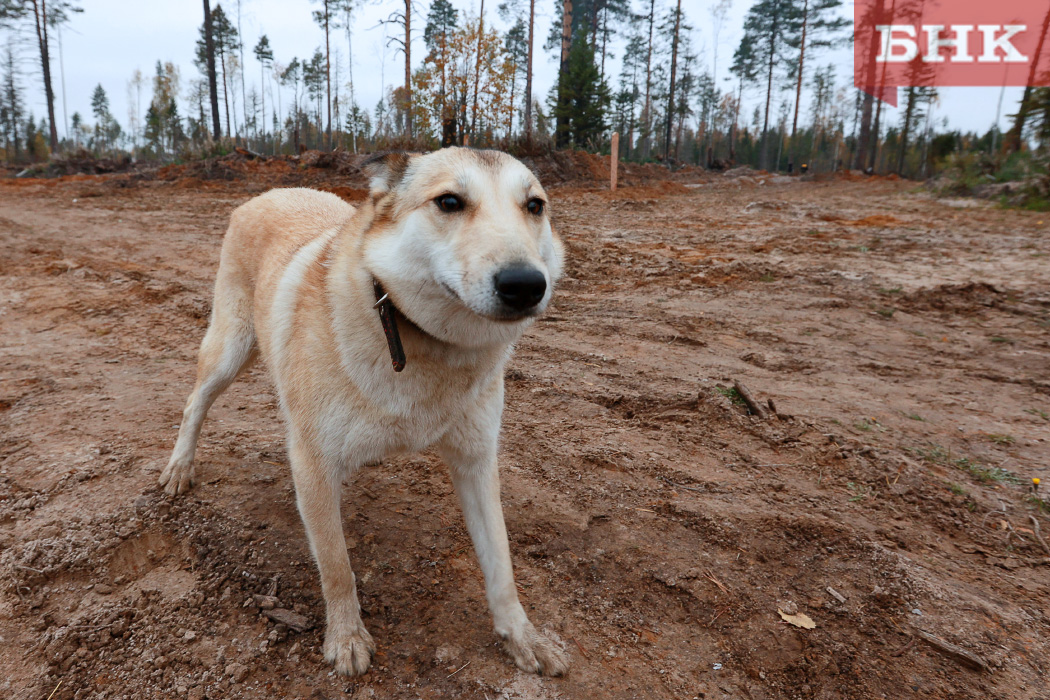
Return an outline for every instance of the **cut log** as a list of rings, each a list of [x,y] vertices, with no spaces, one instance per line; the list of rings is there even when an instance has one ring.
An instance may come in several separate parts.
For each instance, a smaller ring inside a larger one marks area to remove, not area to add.
[[[768,418],[768,410],[758,402],[747,388],[739,380],[734,380],[734,388],[744,401],[752,414],[764,420]]]

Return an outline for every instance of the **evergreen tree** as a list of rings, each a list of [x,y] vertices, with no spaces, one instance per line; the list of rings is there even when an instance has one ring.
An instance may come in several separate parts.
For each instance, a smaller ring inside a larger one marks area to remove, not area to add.
[[[555,87],[553,112],[557,121],[556,142],[560,147],[597,147],[606,130],[605,116],[609,101],[607,88],[601,80],[600,72],[595,62],[594,47],[587,41],[587,31],[581,31],[573,42],[568,61],[568,68]]]
[[[209,56],[217,55],[221,71],[223,99],[226,119],[226,130],[228,134],[232,134],[229,101],[229,84],[227,72],[227,56],[234,55],[241,45],[237,28],[232,24],[222,7],[217,4],[210,14],[210,34],[214,47],[214,55],[209,52],[208,20],[201,28],[196,47],[195,63],[206,76],[212,68],[213,63],[209,65]]]
[[[424,31],[424,39],[428,52],[424,61],[435,66],[438,73],[439,82],[436,96],[439,102],[439,115],[442,125],[442,146],[449,146],[457,141],[458,124],[456,116],[457,110],[454,91],[450,85],[454,68],[450,60],[451,51],[450,46],[453,34],[457,28],[458,12],[448,0],[435,0],[431,5]]]
[[[797,0],[759,0],[749,9],[744,25],[744,33],[738,53],[747,50],[748,74],[757,75],[760,71],[766,79],[766,95],[763,120],[760,167],[765,168],[768,164],[768,133],[769,117],[775,77],[784,73],[785,68],[791,65],[792,54],[791,48],[800,44],[802,13]]]
[[[0,99],[0,127],[3,131],[6,151],[13,156],[16,161],[21,159],[21,144],[19,130],[23,114],[23,108],[22,90],[18,81],[19,73],[16,63],[13,42],[9,42],[5,49],[3,60],[3,78]]]
[[[264,131],[266,122],[265,91],[266,82],[265,77],[267,67],[273,64],[274,55],[268,37],[264,34],[260,38],[252,51],[260,65],[261,72],[260,77],[261,104],[262,114],[261,123]]]
[[[845,37],[842,33],[850,23],[846,18],[835,16],[842,5],[842,0],[802,0],[800,33],[798,39],[799,56],[797,65],[793,65],[793,71],[796,75],[796,91],[791,139],[793,156],[792,162],[798,161],[798,153],[795,146],[805,62],[807,51],[823,48],[830,48],[838,44]]]

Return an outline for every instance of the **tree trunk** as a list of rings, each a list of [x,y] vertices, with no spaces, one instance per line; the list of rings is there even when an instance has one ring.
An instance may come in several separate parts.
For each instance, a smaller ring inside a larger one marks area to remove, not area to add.
[[[265,114],[265,62],[261,61],[260,60],[261,70],[260,78],[261,76],[260,88],[262,112],[261,119],[262,133],[265,134],[266,123]],[[257,139],[261,140],[257,129]]]
[[[51,77],[47,27],[46,0],[32,0],[33,6],[36,33],[39,47],[49,123],[49,137],[51,154],[58,153],[59,147],[55,118],[54,96]]]
[[[476,139],[476,135],[475,131],[476,127],[478,106],[478,95],[479,91],[481,55],[482,43],[484,32],[484,0],[481,0],[479,18],[479,32],[477,46],[477,52],[475,66],[475,79],[470,132],[472,139]]]
[[[347,5],[346,27],[348,44],[348,70],[350,97],[350,104],[351,114],[356,105],[356,102],[353,77],[353,62],[351,20],[351,6]],[[353,152],[357,154],[357,125],[355,124],[351,135]]]
[[[901,134],[901,141],[898,154],[897,165],[897,174],[903,177],[903,172],[906,153],[907,145],[916,98],[916,87],[909,87],[907,91],[908,95],[907,100],[907,104],[904,123]]]
[[[602,83],[604,83],[604,72],[609,34],[608,29],[608,6],[603,11],[602,17],[603,27],[603,39],[601,56],[600,77]]]
[[[332,105],[331,84],[329,26],[329,0],[324,0],[324,11],[325,15],[324,28],[325,33],[326,77],[327,122],[326,136],[328,149],[332,150]]]
[[[765,105],[764,117],[762,135],[762,143],[760,155],[760,168],[766,169],[768,164],[768,128],[769,114],[771,103],[771,99],[774,65],[776,53],[776,39],[779,26],[779,5],[774,15],[771,27],[769,53],[767,80],[767,94]]]
[[[873,172],[876,170],[881,130],[881,115],[883,103],[880,99],[875,111],[875,117],[873,129],[873,139],[869,142],[870,150],[869,166]]]
[[[651,130],[651,88],[652,66],[653,40],[653,30],[655,14],[655,0],[651,0],[649,17],[647,57],[646,62],[646,93],[643,108],[643,143],[642,152],[643,158],[648,157],[650,152]]]
[[[534,27],[535,9],[535,0],[530,0],[529,5],[529,25],[526,74],[525,95],[525,109],[524,113],[526,141],[531,143],[532,133],[532,85],[533,63]]]
[[[205,20],[205,36],[207,69],[209,85],[209,96],[211,105],[212,121],[212,131],[213,139],[217,141],[221,136],[221,128],[217,89],[217,78],[215,62],[215,47],[213,35],[212,19],[209,0],[203,0]]]
[[[561,49],[557,91],[559,107],[562,102],[565,88],[564,83],[566,79],[568,68],[568,59],[572,38],[573,0],[562,0],[562,24]],[[556,145],[563,146],[566,142],[567,122],[560,109],[556,119]]]
[[[860,130],[857,146],[855,165],[857,169],[864,170],[868,159],[868,151],[870,146],[871,130],[871,121],[874,98],[873,94],[865,93],[863,101]],[[876,79],[876,60],[879,49],[879,43],[873,35],[870,44],[867,62],[867,87],[874,92]],[[875,12],[877,17],[882,15],[884,3],[880,0]]]
[[[244,43],[244,36],[241,30],[241,1],[237,0],[237,28],[240,39],[239,49],[241,86],[242,96],[242,111],[243,121],[245,128],[245,142],[248,138],[248,129],[247,108],[245,78]]]
[[[1031,110],[1031,101],[1032,87],[1036,80],[1037,70],[1050,23],[1050,10],[1044,20],[1034,56],[1032,58],[1031,66],[1027,82],[1014,124],[1004,140],[1004,147],[1008,153],[1020,150],[1022,141],[1023,129],[1028,115]]]
[[[405,40],[404,44],[405,60],[405,81],[406,103],[406,127],[409,138],[413,137],[411,70],[411,6],[412,0],[405,0]]]
[[[796,142],[797,132],[797,128],[800,106],[801,91],[803,80],[804,63],[806,47],[805,43],[806,39],[808,24],[808,18],[809,0],[804,0],[803,15],[803,21],[801,35],[799,63],[797,68],[798,72],[796,90],[796,96],[794,110],[793,123],[791,135],[791,151],[790,163],[796,163],[798,159],[798,147]]]
[[[670,83],[668,99],[665,139],[665,161],[670,168],[672,124],[674,111],[674,95],[675,91],[677,60],[679,36],[681,17],[681,0],[678,0],[676,12],[675,28],[672,40],[672,51],[670,71]]]
[[[228,135],[232,135],[230,115],[228,87],[225,62],[225,54],[223,44],[219,45],[219,57],[222,69],[223,97],[226,121],[226,131]]]

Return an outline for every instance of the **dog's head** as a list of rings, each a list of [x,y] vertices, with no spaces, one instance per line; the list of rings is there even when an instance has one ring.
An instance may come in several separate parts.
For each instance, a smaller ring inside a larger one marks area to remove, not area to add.
[[[533,173],[519,161],[503,152],[450,148],[423,155],[394,153],[376,157],[363,167],[371,179],[372,222],[364,238],[365,265],[381,281],[400,311],[429,334],[452,344],[476,347],[513,342],[547,306],[562,266],[562,246],[552,230],[548,214],[548,197]]]

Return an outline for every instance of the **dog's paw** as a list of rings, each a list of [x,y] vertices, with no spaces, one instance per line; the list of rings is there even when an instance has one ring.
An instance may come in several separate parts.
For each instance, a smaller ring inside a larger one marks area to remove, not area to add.
[[[165,492],[169,495],[174,496],[183,494],[190,490],[195,483],[194,465],[191,461],[172,458],[162,472],[158,480],[158,484],[163,487]]]
[[[375,652],[375,643],[365,627],[361,626],[351,632],[338,633],[330,630],[326,633],[324,645],[324,656],[327,661],[332,664],[337,672],[343,675],[353,676],[362,675],[368,670]]]
[[[502,635],[505,648],[518,667],[524,671],[549,676],[561,676],[569,669],[569,663],[565,653],[560,650],[557,645],[535,629],[531,622],[526,621],[525,625],[514,632]]]

